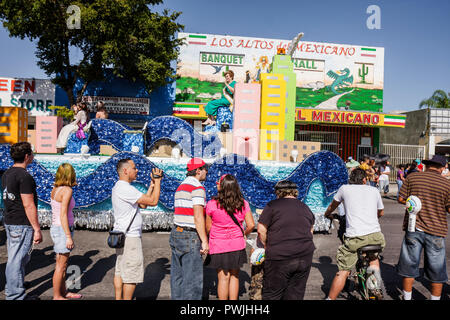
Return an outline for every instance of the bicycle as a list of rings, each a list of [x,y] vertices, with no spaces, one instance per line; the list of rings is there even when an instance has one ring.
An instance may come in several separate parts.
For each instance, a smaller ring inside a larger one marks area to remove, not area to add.
[[[351,272],[344,287],[344,291],[351,295],[355,290],[359,293],[363,300],[383,300],[384,292],[385,292],[383,283],[379,284],[373,272],[369,273],[367,270],[371,261],[378,259],[381,261],[383,259],[381,255],[382,249],[380,245],[368,245],[358,249],[357,251],[358,259],[356,264],[355,271]],[[343,244],[343,234],[342,230],[346,230],[344,225],[345,221],[344,216],[339,216],[333,213],[333,223],[338,231],[338,237]],[[339,227],[336,227],[335,221],[339,221]],[[342,234],[339,234],[341,230]]]
[[[349,277],[353,277],[354,282],[357,284],[357,290],[361,296],[365,300],[383,300],[383,283],[379,284],[373,272],[369,273],[367,270],[370,262],[376,259],[382,260],[382,257],[380,255],[382,249],[380,245],[367,245],[357,250],[358,258],[356,266],[356,272],[351,273]]]

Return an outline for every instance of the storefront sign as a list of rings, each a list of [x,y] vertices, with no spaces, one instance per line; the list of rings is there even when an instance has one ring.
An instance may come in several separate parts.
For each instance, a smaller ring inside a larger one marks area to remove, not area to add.
[[[106,109],[108,113],[132,114],[149,115],[150,102],[148,98],[121,97],[115,97],[93,96],[83,96],[82,101],[87,103],[88,107],[91,112],[96,112],[96,105],[98,101],[103,101]]]
[[[50,80],[38,79],[12,78],[0,78],[0,106],[8,106],[26,108],[28,111],[28,115],[33,116],[41,116],[54,114],[48,107],[54,104],[55,98],[55,85]]]
[[[296,122],[315,123],[325,123],[334,124],[367,126],[388,127],[405,127],[406,116],[363,112],[347,111],[320,110],[297,108],[296,113]]]

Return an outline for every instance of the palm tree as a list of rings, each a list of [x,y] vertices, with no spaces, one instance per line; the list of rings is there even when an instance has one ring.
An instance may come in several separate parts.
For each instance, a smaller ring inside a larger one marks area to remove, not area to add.
[[[445,91],[441,90],[436,90],[430,98],[422,100],[419,105],[420,108],[424,107],[422,106],[426,106],[429,108],[450,108],[450,92],[447,96],[447,94]]]

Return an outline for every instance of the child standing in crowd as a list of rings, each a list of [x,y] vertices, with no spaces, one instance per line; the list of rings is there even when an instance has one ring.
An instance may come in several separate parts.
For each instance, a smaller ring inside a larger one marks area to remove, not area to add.
[[[208,202],[206,208],[206,230],[209,235],[210,261],[205,264],[209,267],[217,269],[218,279],[218,287],[217,289],[219,300],[237,300],[239,291],[239,273],[240,269],[247,261],[247,257],[245,249],[246,245],[246,236],[253,231],[255,225],[251,211],[248,202],[244,200],[240,187],[235,177],[229,174],[222,176],[217,183],[218,195]],[[244,219],[246,224],[245,232],[242,226]]]
[[[383,162],[379,168],[379,190],[380,192],[384,192],[384,196],[388,196],[387,195],[389,191],[389,185],[390,165],[388,161],[384,162]]]
[[[56,173],[54,187],[51,192],[52,224],[50,230],[50,234],[54,244],[54,249],[56,256],[56,260],[55,271],[53,277],[53,299],[57,300],[78,299],[82,297],[81,294],[68,292],[65,285],[65,280],[68,261],[70,253],[74,249],[73,234],[74,215],[72,211],[75,205],[72,187],[76,185],[76,174],[74,168],[68,163],[62,163],[59,167]]]
[[[396,182],[398,186],[397,199],[398,201],[398,195],[402,185],[405,179],[405,165],[401,164],[399,164],[397,168],[397,177]]]
[[[419,171],[417,168],[417,164],[416,162],[412,162],[408,167],[406,171],[405,169],[405,173],[404,177],[406,180],[406,177],[412,173],[416,172],[420,172]]]

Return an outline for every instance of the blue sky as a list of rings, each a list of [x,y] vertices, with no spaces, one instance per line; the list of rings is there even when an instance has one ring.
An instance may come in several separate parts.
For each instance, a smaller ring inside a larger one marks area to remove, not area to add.
[[[384,100],[383,111],[388,112],[400,110],[415,110],[422,99],[429,98],[436,89],[442,89],[450,93],[450,0],[343,0],[339,1],[325,0],[308,1],[302,0],[278,0],[274,1],[262,0],[230,0],[226,1],[208,0],[165,0],[163,4],[156,7],[158,11],[165,8],[183,13],[177,21],[185,26],[185,32],[281,39],[290,39],[299,32],[304,32],[303,40],[307,41],[385,47],[384,66]],[[9,77],[26,77],[47,78],[43,71],[37,67],[33,42],[8,37],[7,29],[0,26],[0,76]],[[366,22],[370,15],[365,12],[370,5],[378,5],[381,10],[381,29],[368,30]]]

